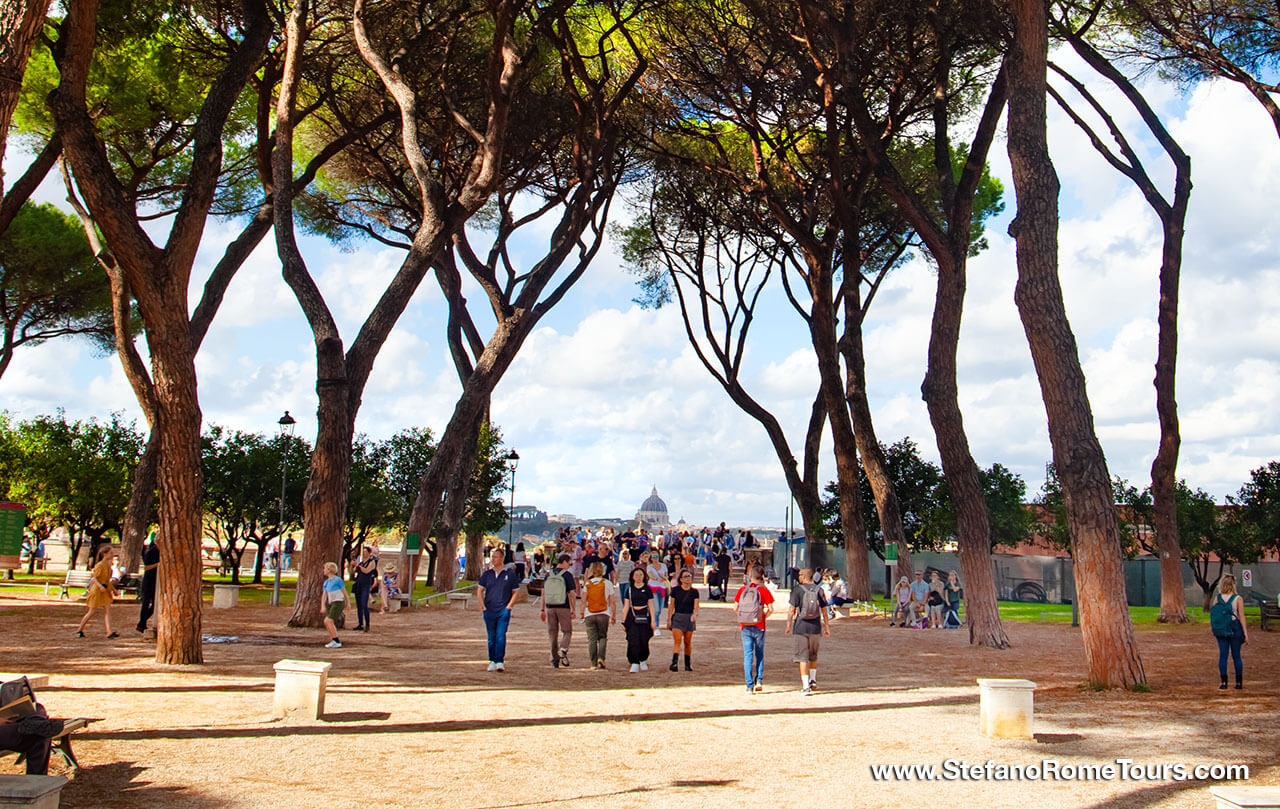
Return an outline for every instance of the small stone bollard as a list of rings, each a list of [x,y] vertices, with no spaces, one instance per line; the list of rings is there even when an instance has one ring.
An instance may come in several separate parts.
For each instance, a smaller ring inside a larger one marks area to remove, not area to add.
[[[214,591],[212,607],[216,609],[223,609],[234,608],[238,603],[239,585],[225,585],[215,584],[213,587]]]
[[[1280,809],[1280,787],[1220,786],[1212,786],[1210,791],[1216,801],[1216,809]]]
[[[284,659],[274,664],[275,678],[273,709],[273,717],[300,716],[312,719],[319,719],[323,716],[328,673],[332,666],[329,662]]]
[[[980,689],[980,725],[983,735],[996,738],[1017,738],[1028,739],[1033,737],[1034,691],[1036,683],[1025,679],[977,678]]]
[[[58,809],[60,801],[60,791],[67,782],[67,778],[59,776],[23,775],[0,775],[0,807],[27,807],[31,809]]]

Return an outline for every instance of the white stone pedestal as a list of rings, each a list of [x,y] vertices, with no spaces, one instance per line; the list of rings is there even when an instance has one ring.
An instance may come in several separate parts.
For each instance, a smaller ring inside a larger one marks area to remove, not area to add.
[[[977,681],[980,687],[980,730],[985,736],[997,738],[1033,738],[1034,692],[1037,683],[1023,679],[979,678]]]
[[[1209,789],[1216,801],[1217,809],[1280,809],[1280,787],[1261,786],[1257,787],[1243,786],[1214,786]]]
[[[332,665],[328,662],[285,659],[274,664],[275,678],[273,709],[273,717],[280,718],[291,716],[319,719],[323,716],[328,673]]]
[[[62,776],[18,775],[0,775],[0,807],[27,807],[31,809],[58,809],[61,790],[68,780]]]
[[[213,587],[214,591],[212,607],[216,609],[225,609],[235,607],[238,603],[239,585],[227,585],[215,584]]]

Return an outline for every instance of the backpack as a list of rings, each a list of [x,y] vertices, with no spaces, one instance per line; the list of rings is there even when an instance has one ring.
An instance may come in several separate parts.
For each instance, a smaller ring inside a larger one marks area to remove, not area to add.
[[[1233,595],[1224,602],[1220,597],[1215,598],[1210,611],[1210,625],[1212,633],[1215,637],[1226,638],[1233,638],[1238,632],[1238,621],[1233,610],[1234,600],[1239,596]]]
[[[756,584],[750,584],[742,591],[738,599],[737,610],[739,623],[747,625],[763,622],[763,604]]]
[[[544,606],[558,606],[567,604],[567,586],[563,574],[557,570],[548,574],[544,582],[543,595]]]
[[[588,581],[585,588],[586,592],[587,611],[593,613],[600,613],[608,611],[608,605],[606,583],[604,579],[596,581]]]
[[[806,620],[815,620],[821,618],[821,606],[818,588],[812,585],[801,587],[801,601],[799,611],[799,618]]]

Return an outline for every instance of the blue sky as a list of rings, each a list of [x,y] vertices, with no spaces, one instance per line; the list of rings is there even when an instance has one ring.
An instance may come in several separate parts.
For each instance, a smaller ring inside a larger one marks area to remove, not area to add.
[[[646,311],[633,305],[634,283],[611,246],[530,339],[494,396],[493,418],[520,455],[516,499],[551,512],[591,517],[632,515],[655,484],[675,517],[708,524],[782,525],[788,498],[779,467],[761,428],[732,404],[692,355],[676,310]],[[1184,438],[1179,475],[1220,497],[1237,490],[1251,469],[1280,456],[1280,316],[1280,230],[1273,212],[1280,181],[1280,141],[1258,103],[1233,85],[1206,82],[1183,96],[1166,84],[1147,88],[1193,161],[1193,191],[1183,274],[1178,396]],[[1155,302],[1160,243],[1157,221],[1130,183],[1104,164],[1064,116],[1054,115],[1050,140],[1062,184],[1061,272],[1069,315],[1080,345],[1096,422],[1112,471],[1140,484],[1147,479],[1158,435],[1154,411]],[[1003,138],[993,147],[992,170],[1005,182],[1008,211],[989,226],[990,249],[972,261],[960,352],[961,403],[972,448],[980,464],[1003,463],[1022,475],[1034,494],[1050,455],[1044,413],[1012,292],[1016,275],[1012,242],[1004,232],[1014,204]],[[269,433],[285,408],[297,418],[299,435],[315,436],[314,362],[309,331],[279,272],[269,236],[233,283],[197,362],[205,422]],[[935,280],[926,262],[916,260],[895,272],[878,295],[867,325],[868,380],[878,434],[885,443],[909,435],[936,461],[932,434],[920,395]],[[357,429],[379,439],[410,425],[444,427],[459,388],[444,344],[441,293],[428,279],[393,333],[370,379]],[[95,357],[86,343],[64,340],[19,353],[0,383],[0,405],[22,418],[62,407],[74,418],[138,410],[114,358]],[[817,376],[803,325],[782,300],[770,300],[748,356],[750,391],[774,410],[799,446]],[[313,239],[304,248],[349,343],[400,258],[399,252],[368,243],[346,253]],[[216,222],[208,230],[197,273],[201,282],[233,227]],[[14,177],[23,157],[11,148],[7,175]],[[835,476],[828,458],[823,479]]]

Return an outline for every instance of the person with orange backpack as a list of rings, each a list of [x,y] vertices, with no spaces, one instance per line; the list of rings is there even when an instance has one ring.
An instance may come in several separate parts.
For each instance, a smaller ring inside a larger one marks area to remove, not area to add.
[[[592,669],[604,670],[609,625],[617,621],[617,591],[615,585],[606,577],[604,564],[598,561],[590,565],[583,587],[582,609],[581,616],[586,626],[589,653]]]
[[[773,611],[774,598],[772,592],[763,584],[763,568],[759,565],[752,565],[748,572],[748,582],[736,592],[735,603],[742,641],[744,660],[744,674],[748,693],[759,693],[763,691],[764,648],[766,621]]]

